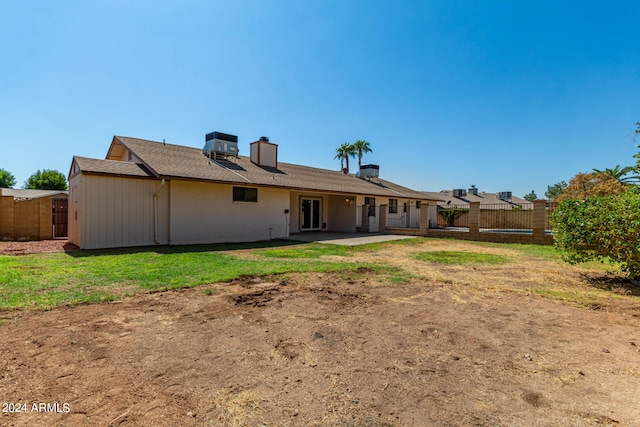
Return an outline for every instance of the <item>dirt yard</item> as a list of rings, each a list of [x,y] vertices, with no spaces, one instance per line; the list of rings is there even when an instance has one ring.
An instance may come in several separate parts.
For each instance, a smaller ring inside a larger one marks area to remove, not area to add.
[[[422,267],[421,279],[398,285],[387,283],[367,271],[351,274],[297,274],[201,286],[194,289],[142,295],[114,303],[64,307],[46,311],[0,311],[0,401],[3,405],[0,422],[4,426],[216,426],[531,426],[640,425],[640,303],[626,300],[587,308],[532,294],[525,289],[536,281],[563,280],[590,287],[586,277],[561,264],[536,264],[513,267]],[[371,255],[381,261],[392,256],[398,264],[408,263],[400,252],[416,248],[393,249]]]

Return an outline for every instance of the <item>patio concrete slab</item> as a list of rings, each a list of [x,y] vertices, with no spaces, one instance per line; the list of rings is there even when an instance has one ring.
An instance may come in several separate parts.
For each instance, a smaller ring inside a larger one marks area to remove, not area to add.
[[[313,242],[350,246],[389,241],[415,238],[416,236],[386,234],[364,233],[346,233],[324,232],[310,232],[308,233],[301,233],[291,234],[289,238],[291,240],[306,242]]]

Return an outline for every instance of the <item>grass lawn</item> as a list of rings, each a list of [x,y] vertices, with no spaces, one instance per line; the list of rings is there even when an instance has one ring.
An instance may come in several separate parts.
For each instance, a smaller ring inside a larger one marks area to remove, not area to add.
[[[191,287],[233,280],[243,276],[261,276],[277,274],[315,272],[343,272],[347,274],[358,274],[358,269],[363,268],[390,284],[418,280],[426,283],[441,282],[455,285],[472,283],[480,289],[522,290],[558,299],[569,299],[583,303],[596,297],[611,295],[607,290],[585,286],[579,274],[602,274],[615,267],[605,264],[593,263],[578,267],[566,265],[552,246],[467,242],[444,239],[417,238],[350,247],[313,243],[271,242],[250,244],[162,247],[36,254],[16,256],[0,256],[0,309],[29,308],[49,308],[64,304],[109,301],[141,293]],[[578,273],[570,280],[564,275],[569,269]],[[603,281],[599,288],[612,287]],[[620,291],[635,293],[633,288]]]
[[[0,256],[0,309],[28,307],[47,308],[63,304],[74,304],[96,301],[108,301],[143,292],[191,287],[204,284],[228,281],[243,276],[258,276],[296,272],[355,271],[362,266],[383,273],[393,273],[394,269],[362,262],[342,262],[315,260],[278,259],[250,260],[236,257],[220,250],[246,249],[247,245],[221,245],[219,246],[113,250],[61,253],[48,253],[19,256]],[[301,256],[291,256],[283,258],[304,258]],[[300,248],[302,254],[310,249]]]
[[[503,264],[509,261],[506,256],[494,254],[486,254],[473,252],[453,251],[429,251],[427,252],[419,252],[414,255],[415,259],[420,261],[424,261],[447,264],[466,264],[470,263],[491,264]]]

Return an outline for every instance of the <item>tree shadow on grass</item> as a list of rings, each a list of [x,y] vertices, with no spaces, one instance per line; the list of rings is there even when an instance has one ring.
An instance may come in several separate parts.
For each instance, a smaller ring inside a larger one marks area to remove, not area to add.
[[[607,291],[621,295],[636,296],[640,296],[640,286],[632,282],[630,279],[618,276],[600,275],[596,276],[585,273],[580,274],[586,282],[595,288]]]

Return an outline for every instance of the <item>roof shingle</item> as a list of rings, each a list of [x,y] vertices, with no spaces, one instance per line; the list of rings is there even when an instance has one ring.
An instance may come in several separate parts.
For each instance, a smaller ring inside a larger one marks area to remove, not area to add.
[[[375,196],[401,197],[422,200],[431,200],[429,196],[385,180],[377,179],[367,180],[339,171],[335,171],[279,162],[277,170],[262,167],[252,163],[248,157],[242,156],[227,161],[221,160],[210,160],[200,149],[128,137],[115,136],[112,144],[121,144],[137,157],[143,164],[111,160],[101,160],[76,157],[79,167],[83,171],[134,176],[154,176],[167,179],[176,178],[278,187],[294,189],[323,191],[347,194],[359,194]]]

